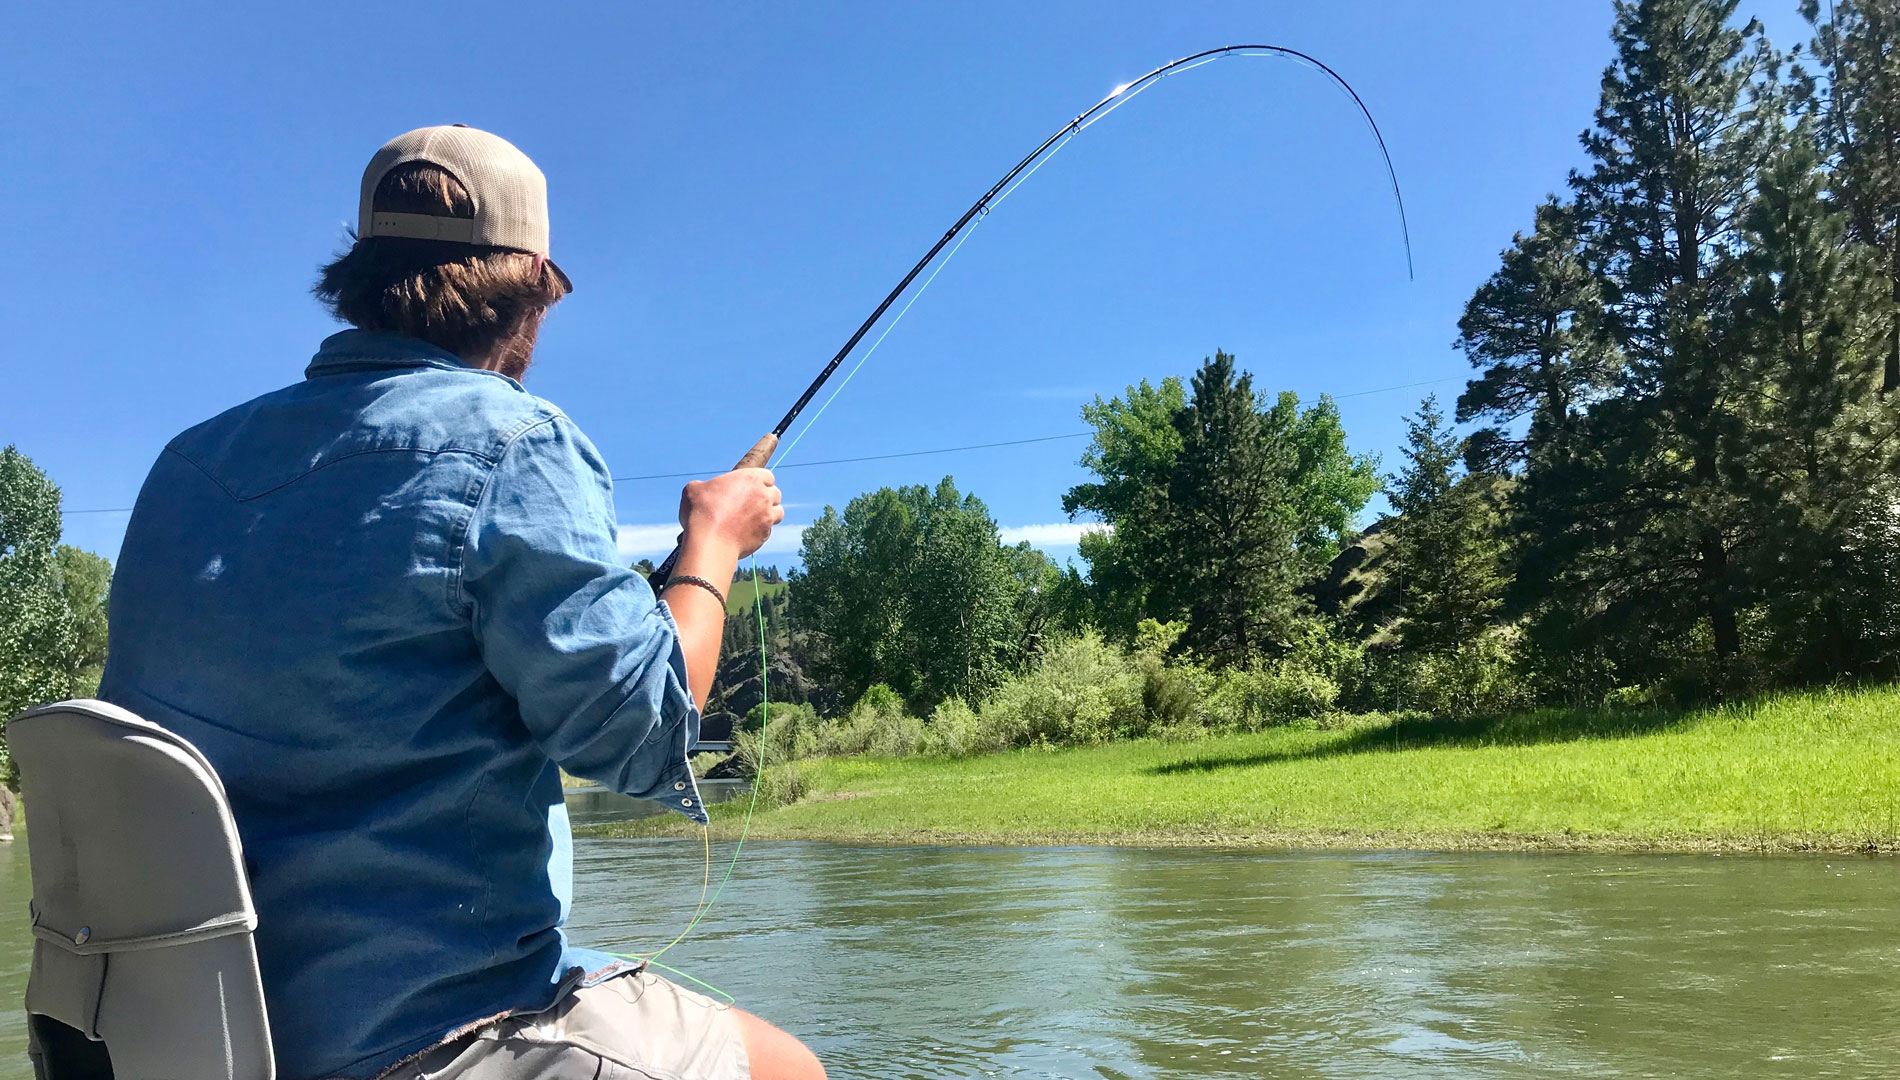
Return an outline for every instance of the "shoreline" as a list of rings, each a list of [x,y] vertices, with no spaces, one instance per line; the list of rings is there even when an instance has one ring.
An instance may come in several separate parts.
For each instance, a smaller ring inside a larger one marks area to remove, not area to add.
[[[1301,852],[1535,853],[1596,854],[1810,855],[1900,856],[1900,839],[1798,834],[1767,837],[1727,836],[1645,836],[1434,832],[1380,832],[1316,829],[1210,831],[1150,829],[1121,832],[1008,832],[919,826],[856,830],[831,830],[770,823],[771,811],[762,811],[753,821],[745,842],[815,842],[868,847],[923,846],[966,847],[1072,847],[1079,846]],[[698,827],[670,815],[574,829],[576,839],[690,839],[698,836]],[[743,821],[714,821],[711,830],[714,842],[737,842]]]
[[[802,795],[786,805],[761,805],[749,832],[756,839],[904,845],[1088,845],[1299,850],[1900,855],[1900,686],[1778,694],[1746,703],[1689,711],[1641,714],[1552,710],[1463,724],[1373,716],[1184,740],[1126,740],[1063,748],[1037,747],[976,756],[828,757],[779,764],[772,790]],[[697,826],[669,815],[589,829],[596,836],[697,836]],[[714,837],[735,840],[747,815],[745,801],[712,806]]]

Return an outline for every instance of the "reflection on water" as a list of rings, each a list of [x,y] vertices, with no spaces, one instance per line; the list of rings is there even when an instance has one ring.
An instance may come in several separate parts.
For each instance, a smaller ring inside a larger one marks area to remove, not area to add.
[[[691,938],[665,958],[812,1042],[838,1078],[1071,1077],[1101,1080],[1272,1077],[1882,1077],[1900,1075],[1900,862],[1851,859],[1215,852],[1129,849],[873,849],[814,844],[752,844],[725,894]],[[619,949],[653,949],[683,928],[698,894],[703,855],[697,842],[584,840],[578,845],[575,938]],[[28,966],[26,848],[0,844],[0,996],[18,1003]],[[0,1078],[28,1077],[18,1008],[0,1010]]]

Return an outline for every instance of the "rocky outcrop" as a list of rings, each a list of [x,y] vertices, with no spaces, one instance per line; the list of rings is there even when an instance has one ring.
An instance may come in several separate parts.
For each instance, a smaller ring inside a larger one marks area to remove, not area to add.
[[[704,729],[725,728],[727,721],[734,726],[763,701],[768,685],[772,702],[811,705],[822,713],[828,713],[836,707],[836,695],[812,679],[799,662],[793,650],[786,648],[775,649],[770,654],[766,672],[762,675],[759,651],[755,648],[725,657],[716,674]],[[730,721],[715,720],[724,717]]]
[[[1345,544],[1323,575],[1303,587],[1302,591],[1310,598],[1319,614],[1337,619],[1354,636],[1362,640],[1379,637],[1379,633],[1398,613],[1398,597],[1387,573],[1391,518],[1376,522]]]

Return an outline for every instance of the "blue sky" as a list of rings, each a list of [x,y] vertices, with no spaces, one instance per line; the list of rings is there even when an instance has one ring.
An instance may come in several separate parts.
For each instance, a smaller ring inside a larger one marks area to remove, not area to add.
[[[464,122],[504,134],[550,175],[555,255],[578,287],[548,321],[528,387],[569,411],[621,477],[726,465],[772,423],[900,274],[1005,167],[1110,88],[1174,57],[1230,42],[1285,44],[1320,57],[1353,83],[1384,129],[1409,209],[1418,279],[1409,282],[1383,166],[1350,101],[1319,75],[1287,62],[1227,60],[1169,80],[1075,141],[983,225],[788,461],[818,461],[1078,432],[1085,399],[1193,368],[1218,347],[1236,354],[1262,388],[1338,394],[1351,445],[1396,467],[1404,417],[1429,390],[1455,398],[1467,368],[1450,345],[1462,305],[1543,195],[1563,186],[1610,54],[1608,0],[1397,4],[1340,0],[1325,4],[854,4],[778,6],[616,4],[25,5],[0,41],[0,172],[13,214],[0,291],[7,329],[0,434],[52,473],[72,510],[130,506],[150,461],[177,430],[297,378],[317,342],[336,327],[307,294],[316,266],[344,243],[363,163],[385,138],[425,123]],[[1059,497],[1083,477],[1076,440],[783,471],[791,524],[882,484],[933,483],[947,473],[987,502],[1009,537],[1031,537],[1062,558],[1074,551]],[[679,480],[618,484],[626,551],[668,546]],[[114,556],[125,514],[70,514],[67,540]],[[1792,0],[1769,0],[1755,9],[1779,46],[1807,38]]]

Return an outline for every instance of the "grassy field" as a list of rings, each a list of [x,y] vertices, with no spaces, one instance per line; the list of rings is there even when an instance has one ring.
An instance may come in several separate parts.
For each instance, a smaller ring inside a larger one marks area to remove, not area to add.
[[[1364,848],[1811,851],[1896,851],[1900,835],[1900,689],[1789,694],[1746,705],[1700,711],[1608,714],[1549,711],[1475,724],[1360,719],[1327,729],[1285,729],[1187,742],[1140,741],[1077,749],[1024,751],[969,758],[851,758],[802,762],[810,793],[790,806],[757,813],[752,837],[879,843],[1122,843]],[[622,835],[679,831],[683,823],[672,817],[612,828]],[[717,834],[736,834],[745,803],[715,807]]]
[[[751,614],[754,610],[754,585],[750,575],[732,583],[727,595],[727,615],[739,613]],[[783,581],[776,583],[760,582],[757,590],[769,599],[787,589],[787,584]]]

